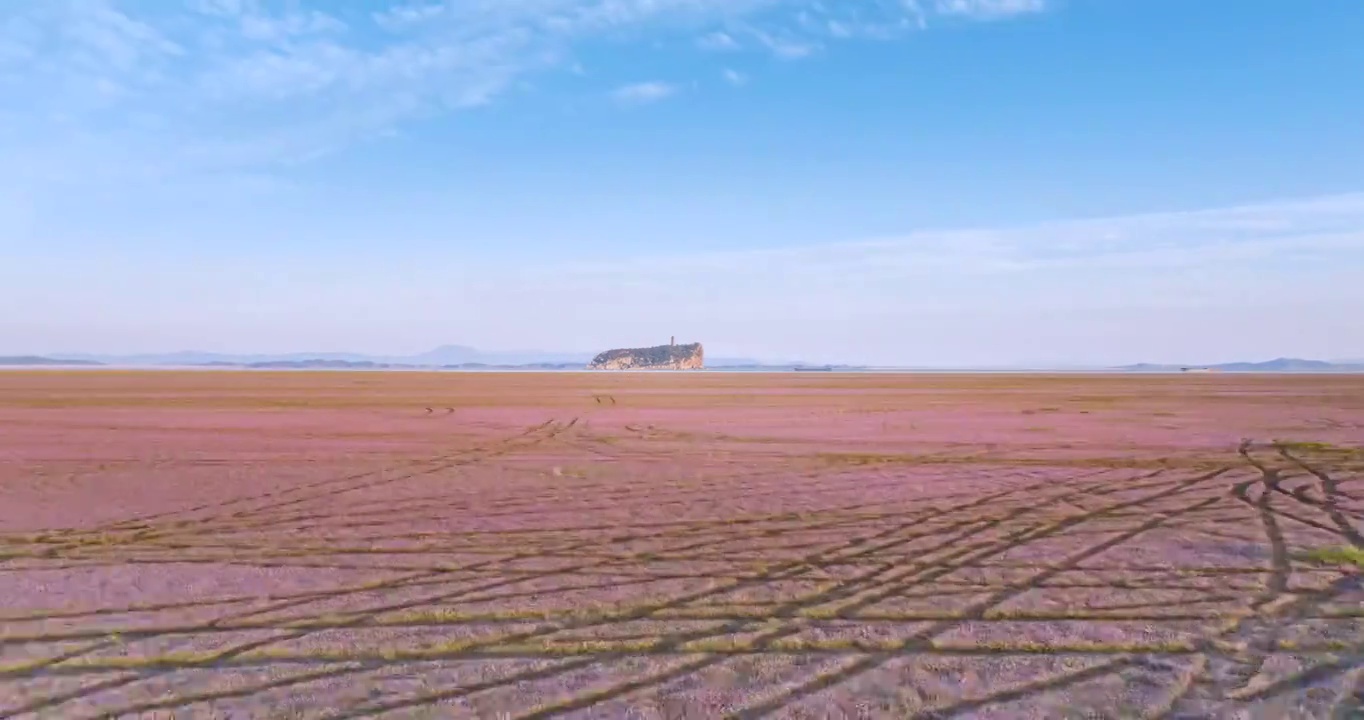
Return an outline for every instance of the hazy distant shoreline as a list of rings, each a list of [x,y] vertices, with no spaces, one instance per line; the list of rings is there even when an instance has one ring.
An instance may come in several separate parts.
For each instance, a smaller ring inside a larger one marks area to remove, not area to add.
[[[549,367],[532,365],[522,366],[449,366],[377,365],[293,364],[237,365],[220,363],[210,364],[164,365],[46,362],[11,362],[9,358],[0,358],[0,371],[91,371],[198,372],[336,372],[477,373],[687,374],[691,373],[732,374],[812,373],[823,375],[872,374],[974,374],[1018,375],[1041,374],[1070,375],[1247,375],[1260,374],[1283,375],[1323,375],[1364,374],[1364,365],[1332,364],[1328,367],[1290,368],[1249,367],[1245,369],[1213,370],[1179,368],[1083,367],[1001,367],[989,368],[862,366],[837,366],[827,369],[783,365],[759,366],[721,366],[692,370],[595,370],[582,366]]]
[[[468,346],[444,345],[422,353],[407,355],[377,355],[343,352],[307,352],[272,354],[240,354],[188,351],[126,355],[73,353],[31,354],[0,356],[0,368],[188,370],[460,372],[587,372],[593,357],[582,353],[528,350],[524,351],[486,352]],[[718,356],[707,360],[703,368],[686,370],[611,370],[607,372],[719,372],[742,373],[796,372],[835,373],[938,373],[1189,374],[1217,373],[1332,374],[1364,372],[1364,359],[1325,361],[1283,357],[1265,361],[1204,364],[1141,363],[1115,366],[1058,365],[944,366],[922,365],[901,366],[816,362],[791,358],[764,361],[755,358]]]

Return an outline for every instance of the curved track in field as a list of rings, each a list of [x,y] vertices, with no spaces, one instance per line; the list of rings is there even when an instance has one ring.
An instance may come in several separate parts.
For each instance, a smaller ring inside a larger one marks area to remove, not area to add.
[[[1133,468],[1121,458],[1011,465],[1008,456],[864,468],[812,457],[752,455],[704,464],[658,427],[604,444],[575,420],[546,422],[513,436],[375,473],[337,476],[89,529],[0,537],[0,581],[24,575],[154,578],[157,572],[259,572],[269,593],[213,593],[135,603],[4,612],[0,662],[0,717],[94,718],[166,711],[263,717],[621,717],[628,709],[644,717],[1011,717],[1015,716],[1230,717],[1241,711],[1347,718],[1364,712],[1364,593],[1357,574],[1304,559],[1303,551],[1324,546],[1363,547],[1364,486],[1358,454],[1245,441],[1207,469]],[[290,588],[291,577],[331,572],[341,578]]]

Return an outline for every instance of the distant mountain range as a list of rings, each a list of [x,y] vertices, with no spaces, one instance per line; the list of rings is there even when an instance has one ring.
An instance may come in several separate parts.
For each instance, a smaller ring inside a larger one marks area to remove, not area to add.
[[[1145,363],[1119,367],[1118,370],[1132,372],[1191,372],[1196,371],[1241,372],[1298,373],[1345,372],[1364,372],[1364,362],[1348,361],[1331,362],[1293,358],[1279,358],[1261,362],[1236,362],[1207,365],[1170,365]]]
[[[235,354],[194,351],[122,355],[80,353],[0,357],[0,365],[27,366],[97,365],[127,367],[242,367],[268,369],[393,369],[414,368],[497,369],[507,368],[530,369],[581,369],[591,361],[593,354],[585,353],[535,351],[484,352],[468,346],[446,345],[419,354],[390,356],[343,352],[311,352],[276,354]],[[708,365],[715,367],[767,367],[753,358],[720,358],[709,359]]]
[[[585,368],[594,356],[577,353],[529,351],[503,352],[484,352],[467,346],[445,345],[420,354],[401,356],[383,356],[338,352],[267,354],[230,354],[188,351],[158,354],[119,355],[71,354],[0,356],[0,367],[56,367],[69,366],[249,368],[254,369],[297,369],[380,370],[384,369],[535,370],[575,370]],[[1111,368],[1074,367],[1067,370],[1148,373],[1195,372],[1329,373],[1336,372],[1364,372],[1364,360],[1321,361],[1290,358],[1280,358],[1262,362],[1237,362],[1207,365],[1185,365],[1142,363]],[[832,371],[852,371],[867,370],[866,366],[813,364],[796,361],[764,362],[748,358],[706,358],[705,368],[741,371],[821,370]],[[878,367],[877,370],[951,371],[955,368],[904,368]],[[1031,371],[1040,372],[1060,370],[1038,366]],[[990,372],[991,368],[976,368],[981,372]]]
[[[410,355],[375,355],[346,352],[305,352],[278,354],[237,354],[196,351],[125,355],[79,354],[53,354],[54,358],[97,362],[104,365],[137,366],[187,366],[226,365],[239,366],[266,363],[315,363],[319,362],[360,363],[396,366],[431,367],[469,363],[482,363],[492,365],[519,365],[544,362],[585,364],[591,359],[591,354],[535,351],[485,352],[467,346],[445,345],[426,352]]]
[[[77,360],[67,360],[41,356],[27,355],[23,356],[0,356],[0,366],[26,366],[30,367],[43,366],[93,366],[102,364],[97,362]]]

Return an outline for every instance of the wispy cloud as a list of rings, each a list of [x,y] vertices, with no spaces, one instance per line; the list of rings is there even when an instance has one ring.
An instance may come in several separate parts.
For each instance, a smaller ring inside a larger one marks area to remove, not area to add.
[[[701,34],[696,41],[700,48],[711,51],[761,50],[783,59],[807,58],[831,43],[859,40],[893,40],[912,32],[926,30],[938,20],[992,21],[1044,12],[1049,9],[1048,0],[933,0],[855,1],[834,3],[811,0],[807,2],[774,2],[773,5],[785,9],[786,13],[763,12],[731,16],[721,29]]]
[[[747,75],[730,68],[726,68],[722,70],[722,77],[730,85],[737,87],[747,84],[749,79]]]
[[[332,347],[415,350],[445,339],[491,348],[538,346],[588,350],[668,334],[703,340],[714,354],[891,363],[1004,364],[1016,361],[1119,363],[1140,361],[1203,362],[1292,355],[1327,358],[1364,356],[1356,309],[1364,306],[1364,193],[1204,211],[1092,219],[1019,227],[920,232],[878,239],[748,251],[678,252],[589,262],[529,264],[522,258],[472,260],[467,253],[379,253],[358,263],[340,253],[291,257],[229,256],[186,274],[183,261],[164,256],[46,256],[0,266],[0,281],[12,300],[0,313],[12,350],[96,347],[158,349],[228,343],[236,350],[280,351]],[[43,307],[41,324],[19,309]]]
[[[400,127],[406,122],[494,102],[534,73],[571,71],[578,48],[600,39],[643,41],[653,33],[690,34],[704,50],[762,51],[788,60],[812,56],[828,42],[890,37],[920,27],[926,18],[952,16],[989,19],[1044,9],[1039,0],[865,0],[835,3],[815,0],[401,0],[369,9],[314,0],[280,3],[257,0],[189,0],[183,5],[112,0],[15,0],[0,16],[0,110],[24,126],[13,144],[0,140],[0,150],[42,158],[56,176],[82,176],[81,163],[143,168],[252,167],[309,158]],[[105,157],[84,157],[75,148],[97,148]]]
[[[810,56],[822,46],[818,41],[802,38],[790,33],[779,34],[771,32],[753,29],[750,33],[760,45],[768,50],[778,58],[787,59],[797,59]]]
[[[422,3],[400,4],[372,14],[373,18],[378,25],[389,31],[398,32],[416,25],[431,21],[443,15],[447,10],[447,6],[437,2]]]
[[[639,104],[655,102],[669,97],[677,93],[677,86],[668,83],[656,81],[651,81],[625,85],[615,89],[611,95],[619,102],[634,104]]]
[[[992,20],[1027,14],[1043,12],[1046,8],[1046,0],[934,0],[934,8],[938,14],[950,16],[958,16],[983,20]]]
[[[716,31],[701,36],[697,41],[698,46],[705,50],[718,51],[730,51],[737,50],[741,47],[738,41],[729,33],[722,31]]]
[[[1341,319],[1347,308],[1364,306],[1364,194],[1254,206],[1052,223],[1027,227],[913,233],[899,237],[781,249],[670,255],[517,270],[519,278],[535,277],[533,294],[576,298],[572,311],[584,316],[617,318],[623,326],[641,334],[660,324],[695,329],[738,353],[811,357],[810,347],[834,347],[811,359],[884,361],[998,364],[1016,361],[1132,362],[1142,360],[1200,362],[1298,354],[1336,358],[1364,352],[1363,338]],[[517,295],[508,306],[537,305],[532,297]],[[622,318],[618,297],[636,298]]]
[[[1187,212],[1068,221],[1016,228],[918,232],[904,236],[791,248],[650,257],[545,268],[562,282],[599,281],[607,277],[631,278],[663,287],[689,287],[688,281],[705,281],[752,289],[742,278],[759,276],[787,287],[790,294],[777,295],[778,303],[821,303],[835,299],[820,296],[820,288],[835,289],[838,301],[847,302],[874,288],[895,288],[902,302],[914,298],[934,306],[961,302],[978,306],[982,283],[995,283],[990,295],[1011,294],[1009,283],[1079,274],[1119,282],[1190,281],[1191,295],[1150,295],[1142,303],[1197,303],[1200,287],[1226,290],[1225,278],[1247,268],[1275,268],[1280,279],[1296,268],[1330,269],[1349,259],[1364,280],[1364,193],[1278,203]],[[1061,284],[1052,291],[1028,292],[1028,302],[1072,302],[1074,287]]]

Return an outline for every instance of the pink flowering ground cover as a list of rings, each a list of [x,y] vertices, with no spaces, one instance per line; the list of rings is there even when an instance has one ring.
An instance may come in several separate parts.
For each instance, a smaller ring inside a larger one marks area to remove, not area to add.
[[[0,717],[381,718],[780,718],[1357,717],[1364,712],[1364,594],[1355,560],[1364,547],[1364,380],[1356,376],[1037,376],[829,374],[556,374],[168,372],[0,372]]]

